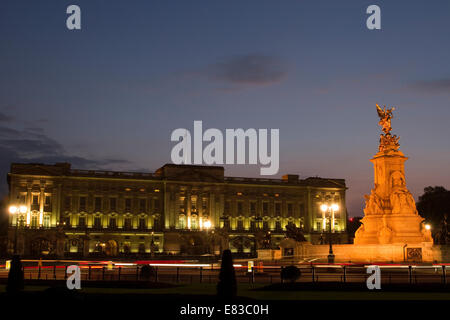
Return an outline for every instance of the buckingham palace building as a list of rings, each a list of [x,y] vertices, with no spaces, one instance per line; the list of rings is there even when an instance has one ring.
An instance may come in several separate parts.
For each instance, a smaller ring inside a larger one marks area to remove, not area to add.
[[[286,237],[286,225],[295,225],[311,243],[323,243],[328,231],[332,229],[333,243],[345,243],[347,239],[346,227],[347,215],[345,203],[346,180],[314,177],[299,179],[298,175],[287,174],[280,179],[225,177],[223,167],[167,164],[152,173],[143,173],[72,169],[70,163],[42,164],[13,163],[8,174],[10,223],[8,234],[8,250],[28,257],[101,257],[105,256],[118,257],[182,256],[216,254],[227,248],[236,254],[252,256],[263,245],[276,248],[279,242]],[[337,203],[339,208],[332,216],[319,210],[323,203]]]

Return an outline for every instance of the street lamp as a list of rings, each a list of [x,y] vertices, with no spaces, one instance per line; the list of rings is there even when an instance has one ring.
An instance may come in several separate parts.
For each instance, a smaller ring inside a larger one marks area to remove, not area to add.
[[[324,220],[325,218],[326,220],[325,215],[327,211],[329,214],[329,248],[328,263],[334,263],[335,255],[333,254],[332,243],[332,223],[333,225],[333,230],[334,228],[334,213],[338,211],[339,209],[339,205],[335,203],[334,203],[330,205],[324,204],[321,205],[320,208],[324,215]]]
[[[21,205],[18,207],[14,205],[11,205],[9,208],[9,213],[13,215],[19,213],[23,214],[27,212],[27,206],[23,205]],[[13,254],[16,255],[17,253],[17,242],[18,224],[18,218],[16,218],[15,225],[14,241],[14,245]]]
[[[209,239],[209,230],[211,227],[211,222],[208,220],[206,220],[203,224],[203,226],[206,230],[206,238],[208,242]],[[209,245],[206,248],[207,250],[208,255],[210,251]]]

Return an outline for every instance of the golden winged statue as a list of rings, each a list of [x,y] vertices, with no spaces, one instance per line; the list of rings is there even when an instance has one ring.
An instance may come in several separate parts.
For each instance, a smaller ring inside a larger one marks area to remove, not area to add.
[[[382,128],[382,130],[386,135],[389,134],[392,129],[391,124],[391,120],[393,117],[392,111],[396,110],[395,109],[394,107],[387,109],[385,105],[383,109],[377,104],[376,103],[377,111],[378,115],[380,119],[379,124]]]

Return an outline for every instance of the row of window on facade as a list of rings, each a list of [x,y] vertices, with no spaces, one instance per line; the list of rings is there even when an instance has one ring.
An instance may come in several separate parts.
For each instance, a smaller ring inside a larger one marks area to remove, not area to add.
[[[294,216],[294,203],[287,203],[286,210],[282,210],[282,202],[274,202],[274,210],[272,211],[269,210],[269,202],[262,202],[261,214],[264,216],[269,216],[269,212],[274,214],[276,216],[286,216],[290,217]],[[237,215],[245,215],[244,205],[244,201],[236,201],[236,211]],[[250,201],[249,210],[250,215],[257,216],[257,205],[256,201]],[[226,212],[233,212],[231,209],[231,201],[225,201],[224,210]],[[305,211],[303,203],[300,203],[298,209],[301,216]],[[282,214],[285,213],[285,215]]]
[[[41,227],[47,228],[51,227],[50,214],[41,214],[38,212],[32,212],[34,213],[17,215],[17,223],[19,227],[30,227],[34,228]]]
[[[33,211],[39,211],[40,209],[40,194],[34,193],[31,196],[31,206],[30,210]],[[52,198],[51,194],[44,194],[43,204],[44,206],[44,211],[48,212],[52,211]],[[27,200],[26,202],[27,194],[25,193],[20,193],[19,198],[19,204],[22,205],[27,205]]]
[[[157,198],[152,199],[152,203],[148,203],[147,198],[146,199],[140,198],[136,200],[138,201],[137,205],[132,202],[134,202],[132,198],[125,198],[123,202],[123,207],[126,212],[136,211],[142,212],[146,212],[152,208],[156,211],[160,211],[160,200]],[[103,197],[94,197],[94,201],[93,206],[94,212],[101,212],[104,207],[106,207]],[[78,203],[78,211],[87,211],[88,200],[88,196],[80,196]],[[109,197],[109,211],[118,211],[119,203],[118,205],[119,199],[115,197]],[[72,211],[72,196],[65,196],[64,209],[66,211]],[[147,203],[149,206],[149,208],[147,207]]]
[[[106,225],[102,222],[105,221],[102,216],[94,216],[93,219],[92,228],[99,229],[105,228],[105,227],[113,229],[118,228],[118,217],[107,217],[107,223]],[[84,227],[88,227],[87,218],[86,216],[78,216],[78,222],[72,221],[70,216],[65,217],[65,225],[68,227],[75,226],[83,228]],[[136,228],[141,230],[150,229],[146,217],[138,217],[137,224]],[[133,221],[132,217],[124,217],[123,220],[122,229],[129,230],[133,230]],[[153,225],[152,229],[157,230],[161,230],[161,220],[156,216],[153,220]]]

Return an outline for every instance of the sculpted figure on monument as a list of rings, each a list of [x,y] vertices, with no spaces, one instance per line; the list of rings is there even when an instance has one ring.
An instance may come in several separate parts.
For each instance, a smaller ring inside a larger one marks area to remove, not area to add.
[[[380,244],[386,244],[391,242],[392,237],[394,234],[392,230],[387,226],[386,225],[379,231],[378,236]]]
[[[380,119],[379,124],[382,128],[382,130],[385,134],[389,134],[392,129],[391,124],[391,120],[393,117],[392,111],[396,109],[395,108],[387,109],[385,105],[383,110],[378,104],[376,104],[378,115]]]
[[[410,192],[406,189],[405,179],[403,175],[400,171],[394,171],[391,176],[391,185],[392,189],[391,191],[390,200],[392,208],[392,214],[405,213],[412,213],[417,214],[417,211],[414,199]]]
[[[375,214],[383,214],[382,204],[381,200],[376,193],[374,189],[372,189],[370,195],[365,195],[366,205],[363,211],[366,215]]]

